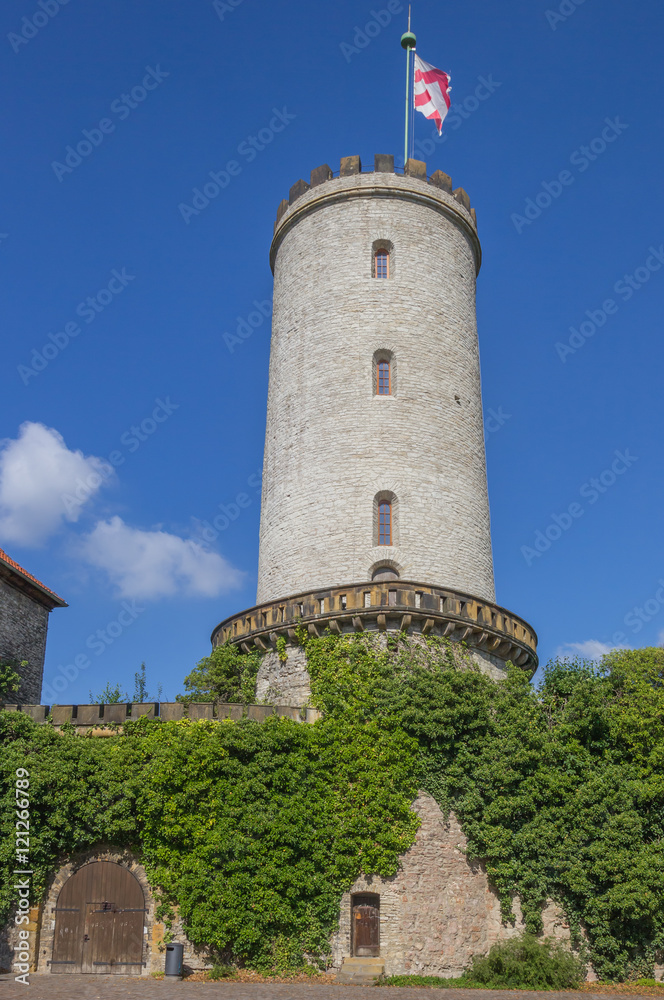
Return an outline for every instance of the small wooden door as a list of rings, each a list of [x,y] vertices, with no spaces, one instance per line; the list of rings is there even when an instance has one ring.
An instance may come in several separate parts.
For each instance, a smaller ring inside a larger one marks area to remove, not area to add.
[[[372,894],[364,894],[352,897],[352,947],[353,955],[359,957],[380,956],[380,921],[379,896]]]
[[[126,868],[111,862],[93,862],[85,866],[68,879],[60,892],[55,911],[56,916],[53,955],[50,969],[54,973],[94,973],[140,974],[142,968],[145,903],[143,891],[137,880]]]

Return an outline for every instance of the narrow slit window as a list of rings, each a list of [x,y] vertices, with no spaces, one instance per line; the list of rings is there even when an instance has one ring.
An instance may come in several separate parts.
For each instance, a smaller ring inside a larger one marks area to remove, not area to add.
[[[385,279],[389,278],[389,251],[385,249],[376,250],[374,261],[374,277],[378,279]]]
[[[392,543],[392,510],[390,502],[381,502],[379,506],[379,545],[385,545],[390,546]]]
[[[391,395],[390,361],[382,360],[377,363],[377,394],[382,395]]]

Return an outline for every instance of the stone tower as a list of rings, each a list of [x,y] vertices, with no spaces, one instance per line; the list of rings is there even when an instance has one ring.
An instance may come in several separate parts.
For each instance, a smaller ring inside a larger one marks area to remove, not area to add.
[[[363,171],[359,157],[344,157],[337,177],[326,164],[312,171],[310,185],[300,179],[279,207],[270,257],[274,275],[274,303],[262,503],[257,606],[221,623],[213,634],[213,644],[229,641],[267,652],[261,695],[287,702],[306,695],[306,682],[271,653],[279,635],[295,640],[294,626],[299,619],[312,631],[406,630],[467,641],[474,658],[495,674],[509,659],[531,672],[536,666],[536,635],[525,622],[495,605],[474,288],[482,257],[475,216],[467,194],[439,170],[427,179],[426,164],[409,159],[404,175],[396,174],[392,156],[376,156],[373,170]]]

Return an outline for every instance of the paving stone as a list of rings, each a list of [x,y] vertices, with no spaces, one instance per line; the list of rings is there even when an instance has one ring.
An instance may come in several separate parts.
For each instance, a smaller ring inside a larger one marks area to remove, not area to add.
[[[92,975],[41,975],[31,974],[29,988],[14,982],[11,976],[0,976],[0,992],[4,1000],[116,1000],[536,1000],[606,1000],[606,994],[571,991],[555,992],[403,988],[369,987],[307,983],[242,983],[230,982],[210,983],[157,980],[141,977],[100,976]],[[638,995],[621,994],[621,1000],[634,1000]]]

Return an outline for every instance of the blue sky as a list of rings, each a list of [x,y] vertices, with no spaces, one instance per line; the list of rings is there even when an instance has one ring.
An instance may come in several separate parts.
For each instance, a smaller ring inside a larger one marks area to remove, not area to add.
[[[1,309],[5,328],[0,466],[0,545],[70,603],[51,615],[44,682],[60,678],[57,702],[84,702],[110,679],[132,692],[134,671],[145,660],[150,688],[174,699],[185,675],[209,649],[209,632],[222,618],[254,602],[269,345],[270,241],[277,205],[297,178],[344,155],[402,151],[405,7],[398,3],[273,4],[263,0],[147,0],[88,6],[79,0],[25,0],[2,7],[0,65],[7,101],[0,218]],[[661,314],[664,301],[664,216],[662,212],[662,8],[654,0],[487,4],[417,0],[413,20],[420,56],[452,73],[454,108],[439,144],[421,115],[414,126],[420,156],[467,190],[476,209],[484,252],[477,297],[498,602],[532,622],[540,637],[540,655],[657,643],[664,632]],[[195,215],[180,208],[231,160],[240,165],[221,176],[224,189]],[[223,532],[205,531],[222,504],[230,516]]]

